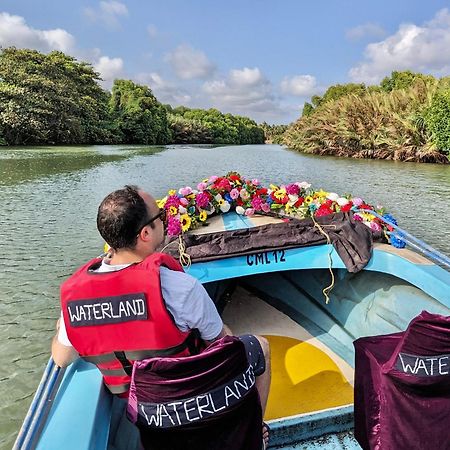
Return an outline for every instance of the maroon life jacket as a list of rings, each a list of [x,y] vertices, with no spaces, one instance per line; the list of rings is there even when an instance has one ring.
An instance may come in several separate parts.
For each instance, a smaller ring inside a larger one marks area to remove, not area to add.
[[[172,355],[183,356],[197,353],[199,346],[197,330],[185,332],[179,330],[167,309],[161,293],[160,272],[161,265],[177,271],[183,271],[181,265],[173,258],[166,254],[154,253],[143,261],[114,272],[93,272],[102,262],[97,258],[90,261],[77,270],[61,287],[61,306],[69,340],[82,358],[97,365],[101,372],[106,385],[113,394],[124,394],[128,392],[133,361],[156,356]]]

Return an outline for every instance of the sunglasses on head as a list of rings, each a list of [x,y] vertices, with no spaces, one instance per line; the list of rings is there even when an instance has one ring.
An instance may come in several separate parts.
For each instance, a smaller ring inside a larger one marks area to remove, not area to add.
[[[165,223],[167,215],[166,210],[167,209],[161,208],[160,209],[158,213],[158,214],[153,217],[152,217],[139,228],[137,234],[139,234],[142,230],[144,227],[149,225],[159,218],[160,218],[163,223]]]

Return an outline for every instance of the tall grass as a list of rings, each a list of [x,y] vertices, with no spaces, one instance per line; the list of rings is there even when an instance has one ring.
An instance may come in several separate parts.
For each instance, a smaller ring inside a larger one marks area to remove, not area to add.
[[[447,156],[437,150],[425,125],[425,114],[438,87],[438,83],[419,80],[414,85],[407,89],[388,92],[368,92],[362,95],[350,94],[335,101],[331,101],[322,105],[309,116],[302,117],[289,128],[284,135],[284,143],[289,147],[303,152],[360,158],[376,158],[409,161],[434,162],[448,162]]]

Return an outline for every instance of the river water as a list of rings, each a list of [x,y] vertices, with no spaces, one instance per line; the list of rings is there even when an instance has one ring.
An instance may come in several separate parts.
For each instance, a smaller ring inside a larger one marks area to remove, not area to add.
[[[401,226],[450,256],[450,166],[312,156],[299,154],[275,145],[250,145],[246,146],[113,146],[0,148],[0,339],[0,353],[4,361],[0,366],[0,449],[10,449],[24,417],[49,356],[49,347],[59,312],[58,286],[78,266],[101,251],[103,243],[95,228],[96,209],[102,198],[109,192],[126,184],[137,184],[157,196],[162,196],[168,189],[197,184],[203,178],[236,170],[247,178],[258,178],[263,184],[308,181],[315,187],[343,194],[348,192],[360,196],[370,203],[385,205],[397,218]]]

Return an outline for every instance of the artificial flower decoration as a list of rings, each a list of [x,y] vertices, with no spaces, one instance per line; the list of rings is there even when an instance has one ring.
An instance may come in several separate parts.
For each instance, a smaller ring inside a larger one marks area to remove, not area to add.
[[[298,218],[318,217],[340,212],[353,212],[353,219],[362,222],[374,232],[384,231],[391,234],[393,228],[368,211],[373,211],[382,216],[385,212],[381,206],[373,206],[366,203],[360,197],[353,197],[349,194],[342,196],[336,193],[322,190],[314,190],[309,183],[303,181],[284,185],[270,185],[267,189],[256,179],[247,180],[236,172],[230,172],[224,176],[212,176],[203,180],[197,184],[197,190],[188,186],[175,190],[169,190],[166,197],[157,201],[159,207],[166,209],[168,214],[167,231],[169,235],[175,236],[201,225],[207,225],[207,217],[217,214],[221,214],[233,210],[238,214],[248,216],[275,213],[281,216],[292,216]],[[405,245],[398,233],[391,235],[391,244],[401,247]],[[388,221],[396,225],[395,219],[390,215],[385,215]]]

